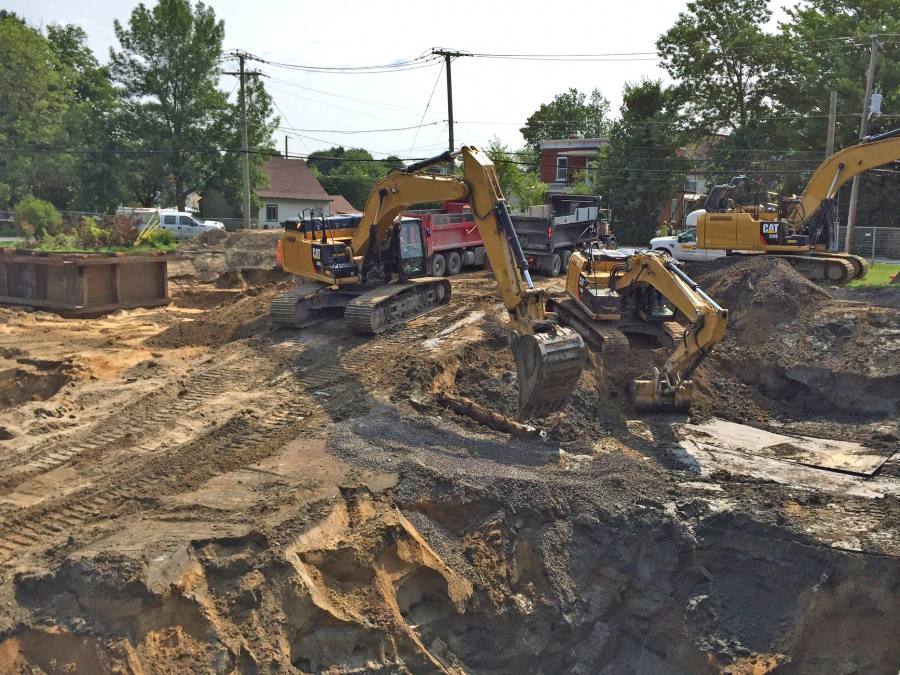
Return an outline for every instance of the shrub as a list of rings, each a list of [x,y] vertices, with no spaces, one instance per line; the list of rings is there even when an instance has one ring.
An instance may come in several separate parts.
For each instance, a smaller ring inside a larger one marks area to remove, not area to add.
[[[162,249],[171,248],[176,244],[176,240],[173,234],[167,230],[160,229],[149,234],[145,239],[146,244],[155,248]]]
[[[41,239],[46,235],[56,235],[62,231],[62,218],[58,210],[49,202],[28,195],[16,205],[15,214],[16,224],[25,235]]]

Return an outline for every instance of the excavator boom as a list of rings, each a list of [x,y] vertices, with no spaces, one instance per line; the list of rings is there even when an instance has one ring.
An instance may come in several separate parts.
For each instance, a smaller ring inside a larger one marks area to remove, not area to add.
[[[833,154],[820,165],[813,174],[798,203],[787,218],[797,232],[811,220],[827,200],[833,199],[840,187],[857,175],[865,171],[900,159],[900,128],[886,133],[866,138],[859,143],[843,149]]]
[[[463,177],[425,173],[421,170],[450,159],[450,152],[386,175],[372,189],[363,214],[355,228],[329,229],[326,219],[321,219],[320,229],[285,231],[282,244],[285,269],[306,279],[307,284],[274,300],[272,314],[277,323],[283,315],[284,324],[298,326],[297,317],[306,320],[317,308],[344,307],[344,315],[352,328],[367,333],[378,333],[416,317],[449,300],[450,286],[446,279],[421,278],[425,271],[409,274],[416,258],[404,249],[416,247],[409,239],[404,244],[401,214],[415,204],[451,200],[467,200],[471,205],[480,237],[510,319],[511,345],[518,370],[519,414],[523,417],[542,417],[562,407],[576,385],[584,360],[584,343],[576,332],[558,325],[554,317],[546,313],[543,291],[535,288],[507,208],[492,161],[475,147],[462,147]],[[418,241],[418,259],[424,261],[422,242]]]

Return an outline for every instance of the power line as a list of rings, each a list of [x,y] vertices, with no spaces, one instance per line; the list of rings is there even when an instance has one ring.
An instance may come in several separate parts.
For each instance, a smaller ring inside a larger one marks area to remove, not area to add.
[[[289,127],[277,127],[281,130],[298,131],[317,133],[361,134],[403,131],[415,129],[420,129],[426,127],[440,125],[444,123],[443,121],[434,121],[411,126],[376,129],[346,130],[322,129],[309,129]]]
[[[416,130],[414,137],[411,143],[409,153],[414,145],[418,137],[419,130],[423,125],[424,120],[429,108],[435,92],[443,70],[444,63],[442,62],[436,79],[419,122],[419,126]]]

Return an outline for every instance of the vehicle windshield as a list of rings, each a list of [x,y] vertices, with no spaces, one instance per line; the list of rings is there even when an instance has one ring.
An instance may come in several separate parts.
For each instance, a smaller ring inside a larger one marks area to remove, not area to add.
[[[685,230],[682,234],[678,236],[678,241],[682,243],[692,243],[696,241],[696,229],[692,228]]]
[[[413,276],[425,274],[425,249],[421,234],[421,224],[419,220],[402,221],[400,228],[400,250],[401,276]]]

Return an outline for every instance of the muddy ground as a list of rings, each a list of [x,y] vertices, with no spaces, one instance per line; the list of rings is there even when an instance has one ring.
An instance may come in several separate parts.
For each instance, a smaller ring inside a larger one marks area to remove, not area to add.
[[[264,314],[269,300],[292,283],[270,269],[263,239],[205,243],[173,268],[174,304],[82,321],[0,307],[0,672],[526,672],[839,672],[896,673],[900,664],[900,462],[897,451],[900,386],[900,314],[894,302],[833,296],[774,260],[690,270],[732,312],[728,336],[698,373],[699,398],[691,416],[637,415],[628,403],[626,383],[666,357],[657,345],[636,342],[626,358],[586,369],[565,412],[535,423],[542,433],[524,441],[487,428],[436,404],[440,393],[461,394],[504,414],[515,410],[515,376],[493,280],[481,271],[454,278],[452,303],[398,330],[372,339],[346,334],[337,320],[298,331],[272,328]]]

